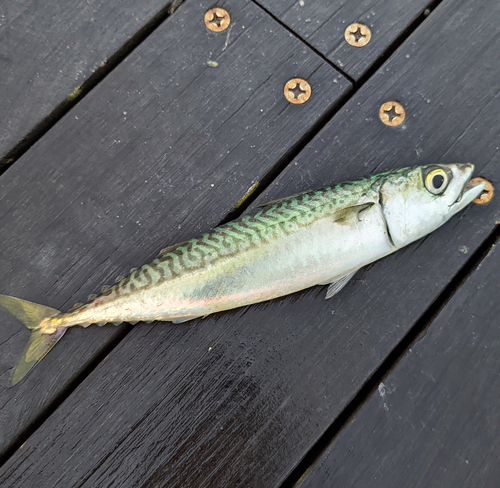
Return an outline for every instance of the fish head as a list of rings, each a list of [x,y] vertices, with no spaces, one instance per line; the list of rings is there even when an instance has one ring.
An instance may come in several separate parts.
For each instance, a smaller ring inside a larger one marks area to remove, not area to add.
[[[380,201],[389,232],[396,248],[400,248],[426,235],[435,230],[470,203],[484,190],[485,182],[478,183],[469,181],[475,166],[471,164],[440,164],[422,166],[397,170],[383,175],[380,187]]]

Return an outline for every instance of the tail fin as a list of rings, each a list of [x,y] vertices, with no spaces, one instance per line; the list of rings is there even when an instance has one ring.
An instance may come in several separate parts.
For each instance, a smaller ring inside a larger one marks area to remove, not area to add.
[[[14,385],[21,381],[24,377],[38,362],[42,360],[61,338],[66,330],[66,328],[57,329],[55,333],[51,334],[43,334],[40,329],[40,324],[45,318],[52,317],[61,313],[57,310],[10,296],[0,295],[0,306],[9,312],[27,327],[32,332],[28,343],[18,363],[12,373],[11,380],[11,384]]]

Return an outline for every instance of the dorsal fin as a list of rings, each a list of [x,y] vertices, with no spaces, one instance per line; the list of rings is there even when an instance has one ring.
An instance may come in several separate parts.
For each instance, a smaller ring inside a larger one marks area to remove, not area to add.
[[[275,204],[281,203],[285,201],[291,200],[295,198],[297,198],[307,193],[311,193],[311,189],[307,191],[301,192],[294,195],[289,196],[278,199],[273,200],[269,202],[259,205],[259,207],[264,207],[271,206]]]
[[[178,243],[167,247],[161,250],[158,254],[158,256],[161,256],[170,252],[174,249],[175,249],[181,246],[187,245],[190,241],[183,241],[185,242]]]

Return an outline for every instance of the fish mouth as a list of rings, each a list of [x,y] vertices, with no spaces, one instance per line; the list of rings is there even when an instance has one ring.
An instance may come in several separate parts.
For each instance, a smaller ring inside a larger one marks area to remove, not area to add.
[[[485,182],[471,181],[472,174],[475,167],[471,167],[468,171],[467,179],[462,189],[453,205],[460,204],[462,207],[468,204],[481,194],[485,187]]]

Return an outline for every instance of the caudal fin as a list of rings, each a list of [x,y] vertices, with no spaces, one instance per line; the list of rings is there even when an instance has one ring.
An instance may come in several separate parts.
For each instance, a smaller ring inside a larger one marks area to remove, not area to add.
[[[42,334],[40,327],[40,323],[46,318],[55,316],[61,313],[57,310],[10,296],[0,295],[0,306],[9,312],[27,327],[32,332],[28,343],[18,363],[12,373],[11,380],[11,384],[14,385],[21,381],[24,377],[38,362],[42,360],[61,338],[67,329],[63,328],[57,329],[55,333],[51,334]]]

